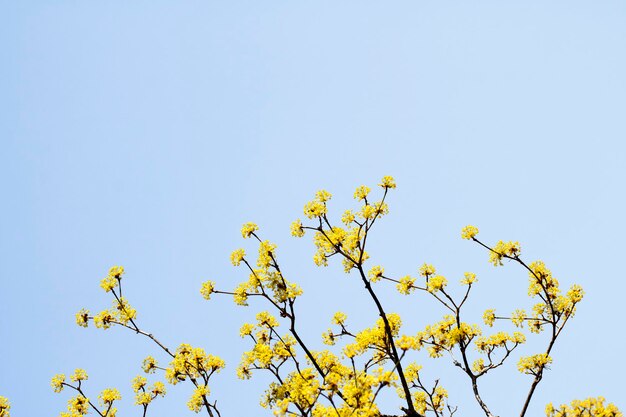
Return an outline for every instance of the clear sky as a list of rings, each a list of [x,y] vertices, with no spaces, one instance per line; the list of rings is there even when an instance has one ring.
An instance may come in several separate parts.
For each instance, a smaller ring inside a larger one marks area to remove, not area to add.
[[[284,268],[305,289],[299,307],[306,338],[314,348],[322,348],[321,336],[335,310],[345,310],[357,328],[371,324],[376,315],[355,276],[344,276],[336,265],[322,270],[312,264],[313,244],[289,236],[289,226],[319,187],[336,195],[330,210],[337,215],[350,205],[353,188],[393,174],[399,185],[389,198],[391,212],[372,235],[372,259],[395,275],[414,274],[423,262],[433,263],[454,283],[469,269],[480,278],[467,320],[479,322],[483,308],[496,307],[504,312],[532,305],[526,294],[527,275],[514,264],[494,270],[482,249],[459,238],[462,225],[477,224],[485,241],[520,240],[525,260],[543,259],[565,287],[579,282],[587,295],[554,352],[554,364],[542,382],[528,415],[542,415],[545,404],[601,394],[626,410],[623,315],[626,153],[626,4],[622,1],[400,1],[396,2],[192,1],[4,1],[0,1],[0,184],[4,196],[0,211],[0,395],[11,398],[13,416],[54,415],[63,410],[69,393],[53,394],[49,384],[51,375],[83,367],[91,374],[86,388],[94,398],[101,389],[114,385],[122,391],[121,415],[139,415],[129,385],[148,353],[165,359],[150,342],[123,330],[81,329],[74,324],[74,313],[84,306],[95,312],[111,304],[97,284],[113,264],[126,266],[125,293],[139,311],[139,322],[172,347],[186,341],[223,357],[228,366],[211,385],[223,416],[266,415],[257,405],[269,379],[264,374],[245,382],[237,379],[234,371],[249,342],[238,338],[238,327],[267,305],[252,303],[248,309],[235,306],[228,298],[204,301],[197,290],[209,278],[226,290],[247,277],[229,264],[229,252],[243,245],[238,228],[246,221],[257,221],[264,237],[277,243]],[[483,394],[493,410],[502,417],[518,414],[531,379],[514,370],[517,359],[485,380]],[[390,289],[381,291],[384,304],[405,316],[405,332],[413,333],[445,313],[425,295],[399,296]],[[423,361],[432,379],[440,376],[461,416],[480,415],[462,373],[445,359]],[[193,415],[184,405],[192,390],[185,384],[169,388],[170,396],[153,404],[152,416]],[[546,341],[539,336],[520,353],[537,353]],[[384,400],[390,414],[398,402]]]

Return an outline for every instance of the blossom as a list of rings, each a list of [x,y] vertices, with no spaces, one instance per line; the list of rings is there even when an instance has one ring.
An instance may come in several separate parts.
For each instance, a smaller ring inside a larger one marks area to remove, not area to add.
[[[296,237],[300,237],[304,236],[305,232],[303,228],[302,222],[298,219],[293,222],[292,223],[290,227],[291,233],[292,236]]]
[[[105,389],[100,393],[99,398],[101,405],[109,407],[113,402],[117,400],[121,400],[121,395],[119,391],[117,389],[113,388],[109,388]]]
[[[436,271],[435,267],[432,265],[424,263],[420,268],[420,270],[419,271],[421,276],[429,277],[427,276],[432,275],[436,272]]]
[[[478,228],[472,225],[468,225],[463,228],[461,232],[461,236],[463,239],[470,240],[474,238],[479,232]]]
[[[440,290],[444,288],[447,284],[447,282],[446,278],[440,275],[437,275],[432,277],[428,279],[427,286],[427,290],[432,293],[435,293]]]
[[[235,266],[239,266],[245,256],[245,252],[244,249],[239,248],[241,249],[237,249],[231,253],[230,257],[232,265]]]
[[[200,292],[204,299],[209,300],[212,293],[215,291],[214,288],[215,283],[212,281],[207,281],[203,283],[201,287]]]
[[[371,190],[370,188],[364,185],[360,185],[362,186],[357,187],[354,194],[354,198],[358,200],[364,200],[367,196]]]
[[[76,382],[86,380],[88,379],[88,376],[85,370],[79,368],[74,371],[74,374],[69,378],[73,381]]]
[[[373,266],[368,273],[368,276],[371,282],[376,282],[380,280],[384,273],[384,269],[380,266]]]
[[[382,182],[378,185],[386,189],[394,189],[396,188],[396,184],[394,178],[391,176],[384,176],[381,181]]]
[[[54,392],[58,393],[62,391],[64,387],[65,379],[65,375],[63,374],[58,374],[54,375],[51,381],[51,385],[53,388]]]
[[[464,285],[470,285],[476,282],[477,281],[476,274],[471,272],[465,272],[464,274],[464,278],[459,282]]]
[[[415,279],[409,275],[407,275],[401,278],[400,278],[399,282],[396,286],[398,291],[402,294],[407,295],[414,291],[415,287],[414,288]]]
[[[156,371],[157,367],[157,362],[154,357],[150,356],[147,356],[143,361],[142,366],[142,370],[146,373],[153,373]]]
[[[485,324],[491,327],[493,327],[493,326],[495,319],[495,309],[486,309],[483,315],[483,320]]]
[[[87,310],[83,308],[75,315],[76,324],[82,327],[83,327],[87,328],[88,326],[89,310]]]
[[[255,231],[259,230],[258,226],[254,223],[252,222],[248,222],[243,225],[241,229],[241,233],[243,238],[249,238]]]

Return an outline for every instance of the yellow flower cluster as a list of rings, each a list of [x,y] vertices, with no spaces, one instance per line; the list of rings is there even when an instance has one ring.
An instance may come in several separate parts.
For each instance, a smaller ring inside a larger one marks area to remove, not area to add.
[[[158,364],[155,358],[151,356],[147,356],[143,361],[142,366],[142,370],[146,373],[155,373]]]
[[[241,233],[243,238],[249,238],[255,231],[259,230],[258,226],[255,223],[249,222],[243,225],[241,229]]]
[[[376,282],[380,280],[384,273],[384,269],[380,266],[373,266],[368,273],[368,276],[371,282]]]
[[[304,236],[305,232],[301,221],[302,220],[298,219],[293,222],[292,223],[290,227],[291,233],[292,236],[296,237],[300,237]]]
[[[51,385],[54,391],[54,392],[58,393],[62,391],[64,387],[65,379],[65,375],[63,374],[58,374],[54,375],[51,381]]]
[[[443,320],[432,325],[428,325],[425,329],[417,334],[418,344],[418,348],[421,348],[424,343],[431,345],[428,349],[429,355],[434,358],[443,356],[443,351],[450,351],[463,340],[465,344],[469,343],[472,339],[481,334],[481,330],[477,325],[473,325],[463,322],[457,325],[456,317],[452,315],[445,315]]]
[[[548,365],[546,364],[552,363],[552,359],[547,353],[542,353],[526,357],[521,357],[518,363],[518,370],[523,373],[531,375],[537,375]]]
[[[101,280],[100,285],[107,293],[113,289],[118,286],[119,281],[124,273],[124,268],[121,266],[115,266],[111,267],[107,276]]]
[[[122,297],[113,300],[113,306],[110,310],[105,310],[97,314],[93,319],[96,328],[109,329],[113,323],[118,323],[126,325],[129,321],[135,319],[137,315],[136,309],[132,308],[126,299]],[[77,323],[82,326],[82,321],[79,321],[77,316]],[[79,314],[84,315],[85,313],[81,311]]]
[[[237,249],[231,253],[230,259],[233,266],[239,266],[244,259],[245,255],[245,253],[244,249],[239,248],[241,249]]]
[[[436,270],[434,266],[433,265],[424,263],[420,268],[419,272],[421,276],[428,277],[435,274]]]
[[[467,225],[462,229],[461,236],[463,239],[470,240],[474,238],[479,232],[478,228],[472,225]]]
[[[496,318],[495,313],[495,309],[486,309],[483,315],[483,319],[484,323],[490,327],[493,327]]]
[[[85,370],[78,368],[80,369],[75,369],[74,374],[70,377],[71,381],[75,382],[87,380],[88,376]]]
[[[354,197],[357,200],[362,200],[366,199],[371,190],[368,186],[362,185],[355,190]]]
[[[361,355],[369,349],[376,350],[375,356],[379,359],[385,359],[384,352],[387,351],[388,340],[384,322],[380,317],[376,322],[376,327],[368,328],[356,334],[355,341],[345,346],[343,352],[348,358],[352,358],[356,356]],[[392,336],[397,336],[400,330],[402,324],[400,316],[395,313],[388,313],[387,318]]]
[[[351,270],[360,259],[365,260],[369,256],[365,253],[361,254],[360,243],[365,233],[362,228],[356,226],[348,229],[337,227],[333,227],[323,231],[316,231],[314,238],[314,243],[317,250],[314,259],[315,264],[319,266],[328,266],[327,258],[341,251],[349,258],[344,258],[344,268],[347,272]]]
[[[470,285],[478,281],[475,273],[469,272],[465,272],[464,274],[464,278],[460,281],[462,285]]]
[[[273,316],[267,312],[259,312],[256,317],[257,321],[256,325],[245,323],[239,332],[242,337],[251,336],[255,343],[254,347],[250,351],[244,352],[237,373],[240,379],[247,379],[251,377],[251,371],[254,369],[261,369],[268,368],[275,361],[281,363],[290,358],[295,357],[296,353],[294,346],[298,342],[289,334],[277,338],[275,328],[279,326],[278,320]]]
[[[215,288],[215,284],[214,282],[209,280],[210,281],[205,281],[202,285],[200,291],[201,294],[204,299],[209,300],[212,293],[214,292]]]
[[[195,348],[188,344],[183,343],[177,349],[174,358],[166,369],[165,374],[165,378],[170,384],[174,385],[187,379],[187,377],[194,379],[201,377],[208,381],[209,376],[215,372],[219,372],[225,365],[224,361],[218,357],[207,353],[201,348]]]
[[[382,182],[378,185],[386,189],[395,189],[396,187],[396,183],[393,177],[391,176],[384,176],[381,181]]]
[[[546,406],[545,411],[547,417],[623,417],[623,415],[617,407],[613,403],[605,404],[605,397],[598,397],[596,398],[588,398],[584,400],[575,400],[570,403],[570,405],[564,404],[557,408],[556,408],[550,403]]]
[[[441,290],[447,285],[447,281],[446,278],[440,275],[436,275],[429,278],[427,278],[427,290],[431,293],[435,293]]]
[[[0,396],[0,417],[10,417],[10,413],[9,412],[11,407],[9,402],[7,398],[2,396]]]
[[[198,385],[195,389],[190,399],[187,403],[188,408],[192,411],[198,413],[202,408],[205,404],[206,398],[210,393],[209,388],[205,385]]]
[[[490,354],[497,348],[504,347],[510,350],[514,347],[509,348],[507,345],[508,342],[512,343],[515,345],[525,343],[526,339],[522,333],[518,332],[514,332],[512,335],[505,332],[499,332],[487,337],[480,337],[475,341],[475,345],[478,350],[485,353]]]
[[[133,380],[133,390],[136,394],[135,399],[135,405],[147,406],[159,395],[163,397],[165,396],[166,392],[164,383],[159,381],[155,382],[153,386],[147,389],[147,391],[145,387],[148,381],[143,377],[139,376]]]
[[[414,285],[416,279],[410,276],[411,275],[407,275],[401,278],[400,278],[399,282],[397,285],[397,290],[402,294],[407,295],[414,291],[416,287]]]
[[[79,326],[87,328],[88,326],[89,314],[89,310],[87,310],[83,308],[75,315],[76,323]]]
[[[505,242],[500,240],[490,252],[489,262],[496,266],[502,266],[502,259],[506,257],[516,258],[521,252],[519,242],[511,242],[513,241]]]
[[[110,407],[113,402],[117,400],[121,400],[121,395],[118,389],[112,388],[107,388],[100,393],[99,398],[100,404],[104,407]]]
[[[68,412],[62,412],[59,417],[73,417],[85,415],[88,413],[89,407],[89,399],[81,395],[77,396],[69,399],[67,407]],[[106,415],[110,417],[114,417],[115,413],[115,409],[113,409]]]

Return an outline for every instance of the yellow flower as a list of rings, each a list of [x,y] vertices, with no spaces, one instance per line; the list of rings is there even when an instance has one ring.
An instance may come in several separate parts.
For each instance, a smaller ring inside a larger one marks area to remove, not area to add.
[[[351,211],[353,210],[346,210],[342,216],[341,221],[347,226],[349,226],[355,219],[355,214]]]
[[[334,315],[332,320],[333,324],[339,325],[343,325],[347,319],[347,315],[345,313],[341,312],[336,312]]]
[[[474,238],[479,232],[478,228],[472,225],[467,225],[462,229],[461,236],[463,239],[470,240]]]
[[[307,218],[311,219],[323,216],[327,213],[327,208],[325,204],[316,200],[314,200],[304,205],[304,213]]]
[[[464,275],[464,279],[461,280],[461,284],[465,285],[469,285],[474,283],[477,281],[476,274],[471,272],[465,272]]]
[[[508,241],[510,242],[499,241],[490,253],[490,257],[489,262],[496,266],[502,266],[502,260],[505,256],[513,258],[517,257],[521,251],[520,247],[519,242]]]
[[[152,396],[147,392],[137,392],[136,396],[135,397],[135,404],[144,406],[150,404],[152,400]]]
[[[2,396],[0,396],[0,417],[10,417],[10,416],[9,412],[11,407],[9,402],[7,398]]]
[[[58,393],[62,391],[64,387],[65,379],[65,375],[63,374],[58,374],[54,375],[51,381],[51,385],[53,388],[54,392]]]
[[[142,364],[142,368],[145,373],[153,373],[156,371],[157,367],[157,361],[151,356],[149,356],[144,359]]]
[[[523,327],[523,324],[526,317],[527,316],[525,310],[521,309],[517,309],[512,313],[511,318],[512,323],[517,327]]]
[[[300,237],[304,236],[305,232],[303,228],[302,222],[298,219],[293,222],[292,223],[290,227],[291,233],[292,236],[296,237]]]
[[[132,388],[135,393],[137,393],[143,388],[144,388],[147,383],[147,379],[142,376],[138,376],[133,379],[132,384]]]
[[[485,324],[491,327],[493,327],[493,325],[495,321],[495,309],[488,309],[484,312],[483,316],[483,320]]]
[[[239,248],[241,249],[237,249],[231,253],[230,257],[232,265],[235,266],[239,266],[245,256],[245,252],[244,249]]]
[[[409,275],[407,275],[401,278],[400,278],[399,282],[397,285],[397,290],[402,294],[407,295],[414,291],[415,287],[414,288],[415,279]]]
[[[87,328],[88,326],[89,310],[87,310],[83,308],[77,313],[76,313],[75,317],[77,325]]]
[[[542,354],[538,354],[526,357],[521,357],[518,363],[518,370],[523,373],[531,375],[536,375],[552,361],[551,357],[545,353],[540,353]]]
[[[84,415],[88,413],[89,405],[89,399],[81,395],[76,397],[71,398],[68,402],[68,409],[70,417],[74,417],[76,414],[80,415]]]
[[[394,178],[391,176],[384,176],[381,181],[382,182],[378,185],[380,186],[387,189],[394,189],[396,188],[396,184]]]
[[[204,299],[209,300],[211,295],[214,291],[214,282],[212,281],[207,281],[203,283],[201,287],[200,292]]]
[[[380,266],[373,266],[368,273],[369,278],[371,282],[376,282],[380,280],[384,273],[384,269]]]
[[[111,325],[115,318],[114,317],[108,310],[105,310],[94,316],[94,323],[97,329],[98,328],[107,329],[111,327]]]
[[[156,395],[165,396],[166,392],[165,386],[163,382],[159,381],[155,382],[150,390],[151,393],[156,396]]]
[[[118,283],[117,279],[111,276],[106,276],[108,277],[103,278],[100,283],[101,288],[106,292],[108,292],[115,288],[118,284]]]
[[[319,190],[316,194],[316,200],[323,203],[329,201],[332,197],[332,196],[328,191],[324,190]]]
[[[241,326],[240,331],[240,336],[243,337],[247,336],[251,334],[254,328],[254,325],[249,323],[245,323]]]
[[[78,368],[80,369],[75,369],[74,374],[69,378],[73,381],[76,382],[86,380],[88,379],[88,376],[85,370]]]
[[[358,200],[364,200],[367,196],[371,190],[370,189],[370,188],[364,185],[357,187],[354,194],[354,198]]]
[[[446,278],[440,275],[430,277],[427,283],[427,290],[432,293],[435,293],[440,290],[444,288],[447,284],[447,282]]]
[[[103,390],[99,396],[99,398],[101,405],[107,407],[111,405],[115,400],[121,400],[121,395],[120,393],[117,389],[113,388],[108,388]]]
[[[249,222],[243,225],[241,229],[241,233],[243,238],[249,238],[255,231],[259,230],[258,226],[255,223]]]
[[[435,274],[436,270],[434,266],[429,264],[424,263],[420,268],[420,275],[426,277]]]
[[[209,395],[210,391],[206,385],[198,385],[189,401],[188,401],[187,405],[190,410],[197,413],[201,410],[204,405],[204,401],[205,397]]]

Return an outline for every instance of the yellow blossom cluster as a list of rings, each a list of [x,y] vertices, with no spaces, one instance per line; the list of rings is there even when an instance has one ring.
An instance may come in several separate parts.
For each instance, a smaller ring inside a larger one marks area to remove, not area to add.
[[[239,305],[246,306],[249,295],[263,295],[271,298],[276,303],[283,303],[290,299],[294,299],[302,294],[302,290],[300,286],[294,283],[287,281],[278,268],[276,261],[276,245],[266,240],[259,242],[258,256],[256,264],[258,268],[253,268],[247,263],[250,272],[248,280],[239,284],[233,291],[234,302]],[[245,253],[243,249],[237,249],[231,255],[231,262],[236,266],[240,265],[242,261],[245,261]],[[201,293],[205,299],[209,299],[211,294],[215,291],[213,281],[206,281],[201,288]]]
[[[452,315],[445,315],[443,320],[432,325],[428,325],[425,329],[417,334],[418,344],[418,348],[421,348],[423,344],[429,344],[428,352],[431,357],[441,357],[444,351],[449,351],[462,341],[466,345],[473,339],[481,334],[481,330],[478,326],[462,322],[458,326],[456,318]]]
[[[380,266],[373,266],[368,273],[368,276],[370,280],[370,282],[376,282],[380,280],[384,273],[384,269]]]
[[[554,407],[552,403],[550,403],[546,406],[545,411],[547,417],[623,417],[623,415],[616,406],[612,403],[605,404],[605,397],[598,397],[596,398],[588,398],[584,400],[575,400],[570,403],[570,405],[564,404],[557,408]]]
[[[518,256],[521,251],[520,247],[519,242],[515,242],[509,241],[510,242],[499,241],[495,246],[490,252],[489,262],[496,266],[502,265],[502,259],[506,257],[514,258]]]
[[[102,289],[106,292],[110,291],[117,287],[121,278],[124,273],[124,268],[121,266],[115,266],[111,267],[107,276],[101,280],[100,285]]]
[[[0,396],[0,417],[10,417],[10,413],[9,412],[11,407],[9,402],[7,398],[2,396]]]
[[[206,353],[203,348],[196,347],[183,343],[177,349],[174,357],[165,371],[165,378],[170,384],[174,385],[189,378],[196,379],[201,377],[206,380],[215,372],[219,372],[225,365],[224,361],[219,357]]]
[[[93,318],[96,328],[108,329],[113,324],[117,323],[125,325],[130,321],[137,317],[137,312],[128,302],[124,297],[120,297],[113,300],[113,306],[111,309],[102,311]],[[82,311],[78,314],[84,314]],[[80,321],[78,324],[81,325]]]
[[[525,343],[526,339],[524,335],[520,332],[515,332],[512,334],[505,332],[499,332],[487,337],[480,337],[476,339],[475,344],[476,348],[480,351],[490,355],[496,348],[503,347],[508,350],[512,350],[517,345]],[[512,343],[513,347],[509,347],[507,343]]]
[[[518,363],[518,370],[523,373],[531,375],[538,375],[548,364],[552,362],[552,358],[546,353],[538,354],[526,357],[521,357]]]
[[[249,379],[252,375],[251,371],[255,369],[267,369],[275,362],[280,364],[291,358],[295,358],[296,353],[295,349],[296,341],[290,334],[279,336],[275,329],[281,325],[274,316],[264,310],[256,315],[257,322],[255,325],[247,323],[242,326],[240,330],[241,337],[250,336],[255,344],[251,350],[244,353],[237,371],[239,378],[244,379]]]
[[[201,384],[196,387],[191,397],[187,403],[188,408],[192,411],[198,413],[207,402],[208,401],[206,398],[210,393],[209,388],[205,385]]]
[[[375,327],[365,329],[356,334],[355,341],[345,346],[343,350],[344,355],[350,358],[360,355],[370,349],[374,351],[374,357],[379,360],[385,359],[388,355],[389,347],[389,343],[383,319],[379,318],[376,322]],[[392,336],[396,337],[400,330],[402,324],[400,316],[395,313],[388,313],[387,318]]]

